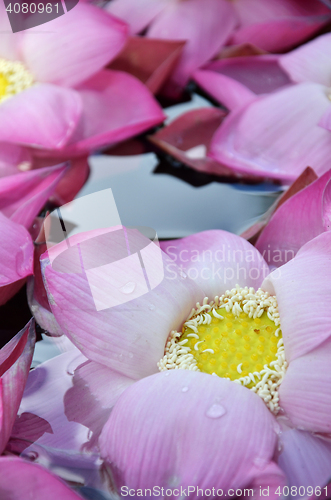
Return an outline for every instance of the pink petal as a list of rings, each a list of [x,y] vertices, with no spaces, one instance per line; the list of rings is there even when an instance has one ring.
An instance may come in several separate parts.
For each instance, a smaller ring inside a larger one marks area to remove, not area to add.
[[[195,492],[191,491],[190,498],[198,498],[196,487],[205,488],[220,488],[225,489],[247,487],[265,473],[272,464],[272,458],[276,441],[274,429],[276,422],[261,400],[255,394],[243,387],[221,378],[187,370],[174,370],[148,377],[136,383],[125,391],[115,406],[108,421],[104,427],[100,439],[101,456],[111,464],[117,487],[140,488],[167,487],[186,488],[190,486],[195,487]],[[278,477],[278,485],[282,485],[285,478],[276,466]]]
[[[162,14],[155,19],[148,31],[147,36],[153,38],[179,40],[187,40],[180,62],[173,76],[174,81],[180,86],[185,85],[193,72],[218,53],[216,52],[224,45],[236,24],[237,21],[233,6],[229,2],[222,0],[206,0],[202,2],[199,0],[191,0],[182,2],[170,2],[163,11]]]
[[[0,179],[0,211],[15,222],[29,229],[35,218],[43,207],[50,196],[54,192],[56,187],[66,170],[64,165],[48,167],[42,169],[26,171],[13,176],[10,176]]]
[[[291,360],[284,379],[279,389],[280,405],[284,410],[294,425],[303,430],[314,432],[331,433],[331,369],[330,365],[331,345],[330,339],[309,352]],[[324,328],[329,329],[330,322],[324,319]],[[315,336],[319,334],[317,327],[317,332],[312,334]]]
[[[133,384],[134,380],[115,372],[100,364],[88,361],[76,368],[73,379],[73,387],[68,390],[64,397],[65,414],[68,420],[80,423],[91,430],[93,434],[90,439],[89,446],[97,445],[97,440],[104,425],[108,419],[112,408],[125,389]]]
[[[299,494],[299,488],[301,487],[300,492],[306,494],[307,488],[312,486],[314,492],[316,486],[322,487],[327,483],[330,478],[331,462],[331,443],[312,434],[295,429],[289,429],[281,433],[280,437],[281,443],[281,452],[278,461],[278,465],[284,470],[289,481],[289,486],[297,486],[298,490],[298,498]],[[311,491],[311,487],[308,491]]]
[[[10,436],[12,430],[28,376],[33,354],[35,339],[35,334],[34,321],[30,321],[26,327],[22,330],[7,344],[0,350],[0,445],[0,453],[2,453]]]
[[[259,236],[270,220],[275,211],[284,203],[298,192],[307,187],[318,178],[315,172],[311,167],[307,167],[300,175],[291,185],[276,201],[260,218],[260,219],[249,228],[243,232],[240,236],[248,240],[254,246]]]
[[[51,474],[45,469],[37,465],[25,461],[16,457],[0,457],[1,476],[0,479],[0,492],[3,497],[12,500],[21,500],[24,498],[32,498],[35,500],[65,500],[78,500],[82,498],[67,486],[55,476]]]
[[[323,232],[331,229],[331,169],[321,177],[311,184],[306,188],[290,198],[277,210],[270,220],[260,236],[255,246],[264,257],[268,263],[274,267],[278,267],[284,264],[292,258],[304,244]]]
[[[285,55],[281,55],[279,58],[279,64],[290,77],[293,82],[301,83],[302,82],[312,82],[319,83],[326,86],[329,86],[331,81],[331,62],[329,56],[331,48],[331,34],[325,34]]]
[[[0,141],[23,144],[35,147],[42,147],[48,149],[55,149],[62,148],[67,142],[75,129],[82,112],[82,105],[80,97],[77,92],[67,89],[48,84],[37,84],[1,103],[0,112]],[[36,39],[32,35],[30,39]]]
[[[83,114],[80,122],[66,150],[68,154],[85,152],[123,140],[138,134],[162,122],[166,118],[161,108],[146,87],[139,80],[126,73],[106,70],[99,73],[77,88],[83,103]]]
[[[70,157],[66,152],[66,149],[58,151],[36,150],[32,150],[33,158],[33,169],[43,168],[47,166],[60,164],[60,163],[65,162],[67,169],[63,176],[56,187],[55,192],[50,196],[50,201],[56,205],[60,206],[72,201],[84,185],[88,178],[90,170],[86,154],[82,155]]]
[[[319,122],[319,126],[324,128],[329,131],[331,130],[331,106],[329,106]],[[329,95],[327,94],[329,99],[330,99]]]
[[[113,70],[128,72],[144,83],[153,94],[157,94],[171,74],[177,64],[183,50],[185,42],[183,41],[159,40],[136,36],[130,37],[122,52],[119,55],[108,67]],[[116,2],[112,2],[107,5],[112,6]],[[139,11],[142,8],[140,4]]]
[[[40,27],[28,30],[25,34],[22,46],[23,60],[38,82],[45,82],[68,86],[73,86],[89,78],[95,73],[100,70],[121,51],[126,41],[127,35],[127,26],[119,20],[114,18],[103,10],[94,6],[81,2],[67,14],[51,21],[50,30],[43,38],[42,44],[39,36],[33,36],[34,31],[40,31]]]
[[[72,250],[60,253],[51,266],[46,253],[42,258],[42,270],[53,313],[62,330],[88,358],[111,368],[129,377],[137,378],[157,372],[156,364],[163,355],[166,340],[171,330],[179,328],[188,315],[195,301],[203,299],[203,293],[194,282],[179,277],[175,278],[167,267],[169,260],[156,245],[135,230],[128,230],[124,233],[120,226],[108,230],[99,236],[87,240],[77,246],[73,244],[78,240],[70,238]],[[137,253],[141,254],[151,289],[149,292]],[[83,273],[78,255],[76,251],[82,252],[85,268]],[[128,236],[132,253],[128,254],[124,234]],[[54,247],[54,251],[65,247],[61,244]],[[84,237],[88,238],[90,233],[86,233]]]
[[[256,97],[256,95],[243,85],[235,80],[224,75],[209,71],[201,71],[201,70],[194,73],[194,79],[200,86],[203,89],[219,102],[227,108],[231,110],[241,107],[248,103]]]
[[[77,456],[80,452],[81,447],[87,440],[87,429],[83,426],[77,423],[68,421],[65,415],[64,402],[64,397],[66,393],[72,386],[72,376],[77,366],[86,361],[86,359],[76,348],[49,360],[39,365],[30,372],[22,400],[20,410],[21,414],[27,413],[32,414],[44,420],[50,424],[51,432],[46,432],[39,436],[33,441],[29,443],[31,447],[30,451],[45,448],[61,451],[70,451]],[[22,440],[28,440],[31,435],[32,431],[38,429],[38,418],[36,418],[29,426],[21,427],[19,434],[13,434],[12,437]]]
[[[22,279],[33,273],[33,244],[30,236],[27,230],[20,225],[10,220],[0,212],[0,231],[1,235],[0,258],[0,288]]]
[[[129,24],[131,33],[134,34],[139,33],[148,26],[148,25],[164,8],[167,4],[167,0],[140,0],[138,10],[137,8],[137,4],[135,0],[114,0],[106,5],[106,10],[115,16],[123,20]]]
[[[279,56],[271,55],[257,55],[246,57],[232,57],[212,62],[206,65],[203,69],[209,72],[213,72],[221,76],[225,76],[237,81],[246,87],[255,94],[269,93],[279,88],[291,83],[291,81],[279,64]],[[197,81],[206,90],[209,92],[209,86],[207,78],[202,81]],[[217,92],[216,85],[218,79],[214,75],[213,89]]]
[[[229,166],[237,171],[253,173],[271,178],[281,179],[287,182],[293,181],[309,164],[319,176],[330,168],[328,157],[331,153],[331,143],[329,133],[318,126],[319,120],[330,104],[325,92],[325,88],[317,84],[306,83],[283,89],[264,97],[258,98],[247,106],[232,113],[226,118],[215,135],[211,145],[210,156],[221,163]]]
[[[32,162],[32,158],[27,149],[22,147],[15,144],[1,143],[0,146],[0,178],[8,175],[12,175],[17,174],[20,170],[22,171],[30,166]]]
[[[212,300],[216,295],[220,296],[227,290],[233,288],[237,283],[241,286],[253,286],[256,290],[260,286],[263,280],[269,274],[269,269],[261,255],[250,243],[238,236],[221,230],[211,230],[192,235],[182,239],[161,242],[161,249],[167,253],[172,261],[168,268],[173,275],[177,277],[178,269],[182,270],[188,277],[196,282],[198,286],[204,290],[205,296]]]
[[[322,3],[311,0],[300,1],[294,0],[271,0],[267,3],[262,0],[248,0],[235,2],[235,8],[240,19],[241,27],[234,34],[231,40],[233,44],[238,44],[248,42],[252,43],[265,50],[272,52],[279,52],[290,48],[298,44],[312,35],[330,19],[330,15],[328,10]]]
[[[226,167],[223,167],[219,164],[206,156],[210,143],[211,139],[226,115],[225,112],[215,107],[195,109],[181,115],[167,126],[158,130],[154,135],[147,137],[152,143],[184,164],[202,172],[215,173],[229,177],[235,177],[232,171]]]
[[[17,33],[13,34],[12,30],[6,10],[5,2],[0,2],[0,57],[6,59],[16,61],[20,59],[20,45],[22,38],[22,33]]]
[[[283,335],[286,358],[289,363],[319,346],[330,337],[331,329],[331,318],[329,304],[331,297],[331,277],[330,256],[331,232],[325,232],[315,238],[304,245],[292,260],[269,275],[261,286],[277,297],[282,331]]]

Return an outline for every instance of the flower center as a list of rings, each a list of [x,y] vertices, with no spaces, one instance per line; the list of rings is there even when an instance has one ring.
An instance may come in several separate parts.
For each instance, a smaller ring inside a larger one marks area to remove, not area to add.
[[[284,349],[276,297],[272,296],[260,289],[256,291],[252,288],[240,288],[237,284],[235,288],[210,302],[205,297],[202,306],[198,303],[184,324],[181,332],[172,331],[166,344],[164,357],[159,361],[158,366],[160,371],[172,369],[186,369],[203,372],[222,377],[243,385],[255,392],[262,398],[273,413],[277,414],[279,410],[278,388],[283,378],[287,365],[285,358]]]
[[[30,72],[26,70],[23,64],[19,62],[14,62],[3,59],[0,58],[0,103],[6,99],[32,86],[34,82],[33,76]]]

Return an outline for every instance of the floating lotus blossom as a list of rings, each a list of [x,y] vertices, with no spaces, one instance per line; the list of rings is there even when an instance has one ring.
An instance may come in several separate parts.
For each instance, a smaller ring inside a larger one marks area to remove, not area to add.
[[[2,236],[0,252],[0,303],[3,304],[17,292],[25,282],[27,276],[33,274],[33,263],[34,247],[30,232],[35,218],[46,202],[53,193],[66,170],[64,165],[54,166],[7,176],[0,179],[0,227]]]
[[[330,12],[323,4],[307,0],[304,5],[296,0],[269,1],[267,6],[262,0],[241,0],[234,2],[226,0],[188,0],[184,2],[179,0],[146,0],[141,2],[137,11],[134,0],[114,0],[106,6],[109,11],[127,22],[131,28],[131,33],[138,33],[148,27],[146,37],[158,39],[177,40],[188,40],[183,55],[172,77],[172,83],[180,88],[185,85],[192,72],[216,55],[225,44],[249,42],[269,51],[277,51],[287,49],[309,37],[325,23],[330,19]]]
[[[82,422],[93,430],[95,439],[101,434],[99,442],[103,458],[110,463],[117,487],[150,488],[154,484],[166,487],[241,488],[269,487],[269,496],[275,498],[284,485],[322,487],[327,483],[331,460],[331,446],[322,436],[330,433],[330,342],[329,285],[331,232],[325,232],[304,244],[291,261],[271,273],[261,254],[242,238],[222,231],[211,231],[161,244],[164,278],[156,288],[143,292],[134,253],[142,250],[144,238],[138,233],[127,230],[132,254],[126,261],[126,273],[115,266],[123,254],[119,239],[110,246],[107,233],[76,236],[72,244],[80,246],[84,262],[89,262],[87,273],[72,268],[75,254],[58,251],[52,265],[47,253],[41,258],[43,273],[52,311],[62,330],[89,360],[75,371],[74,384],[65,397],[66,414],[69,419]],[[96,292],[100,304],[103,288],[107,280],[107,292],[118,301],[112,308],[96,307]],[[153,274],[146,268],[149,279],[159,273],[157,253],[149,253]],[[326,465],[317,470],[313,461],[320,452]],[[309,478],[303,473],[309,466],[312,472]],[[298,461],[297,449],[305,450]],[[116,404],[106,424],[107,413]]]
[[[127,74],[103,69],[123,48],[127,38],[127,26],[101,9],[82,2],[64,16],[52,20],[52,33],[40,34],[40,27],[17,34],[8,34],[10,27],[3,3],[1,7],[1,27],[0,72],[1,78],[0,97],[0,141],[21,144],[34,148],[33,154],[48,158],[54,155],[58,157],[83,156],[92,150],[127,138],[163,121],[163,113],[146,88],[133,77]]]
[[[258,174],[290,184],[309,164],[320,176],[329,169],[330,140],[328,122],[331,108],[329,94],[330,80],[328,76],[329,69],[326,62],[331,42],[331,38],[328,33],[287,54],[279,56],[264,55],[223,60],[212,63],[205,69],[195,73],[195,79],[204,89],[229,108],[231,112],[215,134],[210,147],[210,157],[237,172]]]

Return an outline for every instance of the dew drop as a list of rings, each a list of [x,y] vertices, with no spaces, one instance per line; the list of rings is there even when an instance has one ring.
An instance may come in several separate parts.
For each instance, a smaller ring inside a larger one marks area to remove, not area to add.
[[[153,304],[149,304],[148,309],[149,307],[149,310],[153,311],[155,309],[155,305]]]
[[[165,374],[166,377],[169,376],[169,372],[167,371]]]
[[[181,268],[179,271],[179,275],[180,275],[182,279],[184,279],[188,276],[187,275]]]
[[[66,369],[66,373],[71,376],[73,376],[77,367],[78,367],[80,363],[80,359],[81,357],[81,362],[83,362],[83,358],[84,358],[82,354],[80,354],[70,361]]]
[[[183,387],[182,390],[183,394],[184,393],[188,391],[188,387]]]
[[[226,412],[225,408],[222,405],[218,404],[214,404],[207,410],[206,415],[207,417],[215,419],[218,418],[222,417]]]
[[[28,460],[33,461],[37,460],[39,456],[37,452],[35,451],[29,451],[26,455],[26,456]]]
[[[129,358],[133,359],[131,358],[133,358],[133,353],[131,352],[128,353]]]
[[[132,282],[128,282],[119,289],[122,293],[127,294],[131,294],[135,290],[136,284],[137,283]]]

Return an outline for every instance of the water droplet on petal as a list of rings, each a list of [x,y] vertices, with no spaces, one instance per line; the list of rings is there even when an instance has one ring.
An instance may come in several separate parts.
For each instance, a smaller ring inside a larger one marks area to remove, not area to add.
[[[80,359],[81,357],[81,362],[83,362],[83,356],[80,352],[75,358],[70,361],[66,369],[67,374],[71,376],[73,376],[77,367],[82,363],[80,363]]]
[[[169,372],[167,371],[165,374],[165,376],[169,376]]]
[[[129,357],[130,358],[132,359],[133,357],[133,353],[131,352],[130,351],[128,355]]]
[[[38,454],[36,451],[30,451],[26,453],[27,460],[28,459],[30,460],[33,461],[37,460],[39,455]]]
[[[149,306],[149,310],[153,311],[155,309],[155,305],[153,304],[149,304],[148,308]]]
[[[184,393],[188,391],[188,387],[183,387],[182,389],[182,393],[183,391]]]
[[[179,275],[180,275],[182,279],[184,279],[188,276],[187,275],[181,268],[179,271]]]
[[[265,469],[266,465],[268,464],[268,460],[266,458],[260,457],[256,457],[253,462],[256,467],[261,470]]]
[[[128,282],[119,289],[122,293],[127,294],[131,294],[135,290],[136,284],[137,283],[132,282]]]
[[[218,404],[214,404],[207,410],[206,415],[207,417],[216,419],[222,417],[226,412],[225,408],[222,405]]]

